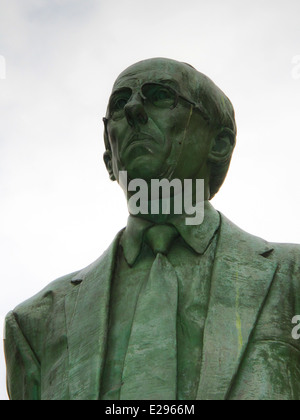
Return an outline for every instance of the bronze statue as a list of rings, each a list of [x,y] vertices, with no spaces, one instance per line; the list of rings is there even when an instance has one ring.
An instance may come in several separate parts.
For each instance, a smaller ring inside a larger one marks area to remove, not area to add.
[[[130,211],[127,227],[118,234],[109,248],[99,259],[83,270],[58,279],[37,295],[19,306],[7,315],[5,344],[8,392],[12,400],[150,400],[300,400],[300,343],[292,334],[294,317],[300,314],[300,246],[270,243],[242,231],[212,207],[209,201],[218,191],[226,176],[236,141],[236,126],[233,107],[222,91],[208,78],[187,64],[161,58],[140,62],[126,69],[115,82],[105,118],[105,163],[111,179],[118,182],[126,192]],[[203,180],[201,200],[194,185],[190,192],[192,208],[201,205],[205,212],[200,224],[187,222],[189,211],[182,194],[175,212],[172,206],[178,197],[174,181],[187,188],[186,180]],[[151,182],[169,181],[169,205],[166,212],[160,195],[152,196]],[[137,180],[149,188],[143,196],[135,197],[128,185]]]

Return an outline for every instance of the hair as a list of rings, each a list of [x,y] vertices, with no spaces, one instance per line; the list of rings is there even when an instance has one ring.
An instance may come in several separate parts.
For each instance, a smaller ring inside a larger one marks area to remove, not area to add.
[[[232,147],[232,153],[228,158],[223,161],[217,163],[213,162],[210,163],[211,167],[210,184],[210,200],[214,197],[221,187],[226,177],[230,164],[232,156],[236,143],[237,129],[234,109],[232,104],[228,97],[215,85],[213,81],[203,74],[199,72],[190,65],[187,66],[191,67],[197,72],[198,86],[194,93],[196,101],[201,101],[209,117],[209,123],[216,129],[222,130],[230,139]]]
[[[182,62],[176,62],[175,60],[161,59],[185,66],[187,71],[182,75],[187,79],[193,78],[192,83],[190,83],[191,95],[196,103],[201,103],[205,110],[209,118],[209,124],[211,124],[213,128],[221,130],[226,133],[230,139],[233,151],[236,144],[237,126],[236,127],[234,107],[228,97],[224,94],[222,90],[218,88],[212,80],[197,70],[190,64]],[[210,186],[210,200],[214,197],[221,187],[226,177],[230,165],[232,153],[227,159],[217,163],[211,162],[211,170],[209,186]],[[105,128],[104,139],[106,150],[111,150],[108,138],[106,126]],[[150,63],[153,59],[147,60]],[[193,71],[193,76],[191,73],[191,68]]]

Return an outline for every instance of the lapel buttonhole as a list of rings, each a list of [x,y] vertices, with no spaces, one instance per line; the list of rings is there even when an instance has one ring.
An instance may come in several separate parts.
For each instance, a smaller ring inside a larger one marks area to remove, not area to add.
[[[265,258],[268,258],[274,251],[274,249],[271,249],[261,254],[260,255]]]
[[[81,284],[83,280],[79,279],[74,279],[76,280],[72,280],[71,283],[72,285],[77,286]]]

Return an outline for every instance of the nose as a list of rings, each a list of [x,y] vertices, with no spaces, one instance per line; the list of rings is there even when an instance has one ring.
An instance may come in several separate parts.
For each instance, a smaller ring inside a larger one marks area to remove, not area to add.
[[[133,96],[131,100],[127,103],[124,109],[126,118],[127,118],[128,124],[132,127],[138,127],[139,125],[143,125],[147,124],[148,120],[148,116],[145,110],[142,100],[141,96],[137,94]]]

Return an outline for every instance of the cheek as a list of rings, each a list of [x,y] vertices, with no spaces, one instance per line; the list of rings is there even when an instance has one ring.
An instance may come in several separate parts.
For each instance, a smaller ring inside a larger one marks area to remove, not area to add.
[[[159,119],[154,120],[156,125],[163,134],[165,139],[165,145],[168,150],[175,147],[175,148],[180,147],[183,142],[184,135],[186,130],[187,118],[182,115],[178,115],[174,110],[163,116],[161,115]]]
[[[210,149],[211,133],[205,122],[199,120],[196,115],[186,127],[183,137],[181,155],[182,166],[188,163],[187,171],[191,174],[196,174],[207,161]]]
[[[122,143],[122,139],[124,139],[125,135],[125,129],[122,124],[114,124],[112,123],[110,127],[108,129],[108,136],[111,147],[113,153],[117,153],[118,150]]]

